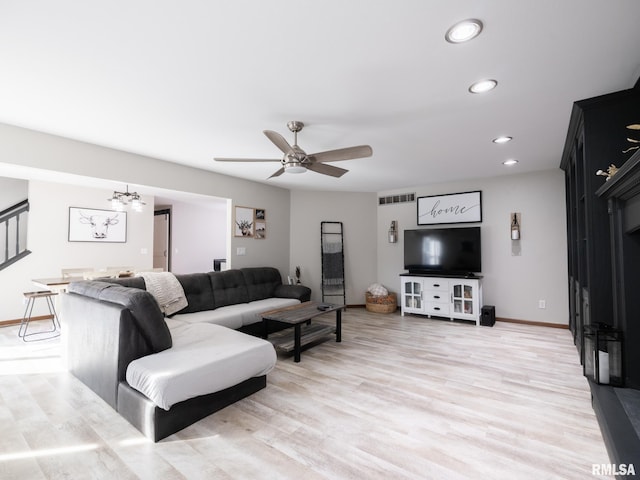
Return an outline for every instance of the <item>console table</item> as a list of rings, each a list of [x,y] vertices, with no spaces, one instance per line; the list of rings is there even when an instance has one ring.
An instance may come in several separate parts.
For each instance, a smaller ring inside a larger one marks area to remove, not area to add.
[[[470,320],[480,325],[482,298],[482,292],[481,277],[466,277],[462,276],[438,277],[425,274],[414,274],[409,273],[401,275],[401,316],[409,313],[453,319]]]

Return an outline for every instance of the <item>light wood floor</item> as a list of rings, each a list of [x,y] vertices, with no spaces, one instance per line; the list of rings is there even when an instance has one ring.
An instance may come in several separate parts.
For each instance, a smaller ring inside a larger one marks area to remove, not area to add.
[[[362,309],[349,309],[344,315],[343,343],[328,341],[303,353],[301,363],[295,364],[290,357],[280,357],[275,370],[269,374],[267,388],[154,445],[76,379],[61,369],[59,340],[26,345],[16,337],[17,327],[0,328],[0,478],[5,479],[306,479],[567,479],[606,478],[592,475],[592,464],[610,463],[590,402],[590,393],[568,330],[500,323],[491,328],[414,316],[371,314]]]

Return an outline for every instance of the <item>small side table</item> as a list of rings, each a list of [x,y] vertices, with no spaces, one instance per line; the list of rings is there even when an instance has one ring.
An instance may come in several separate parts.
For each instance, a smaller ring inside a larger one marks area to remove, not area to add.
[[[20,324],[18,335],[24,341],[36,341],[54,338],[60,335],[60,323],[53,302],[52,297],[58,295],[58,293],[50,291],[39,291],[35,292],[24,292],[23,296],[27,299],[27,303],[24,316]],[[28,327],[31,320],[33,307],[37,298],[45,298],[52,320],[53,329],[49,330],[27,333]],[[37,336],[37,337],[30,340],[26,337]]]

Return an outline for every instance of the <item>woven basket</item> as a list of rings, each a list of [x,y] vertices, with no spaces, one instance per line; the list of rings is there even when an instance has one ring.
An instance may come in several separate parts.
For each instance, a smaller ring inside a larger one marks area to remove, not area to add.
[[[367,292],[366,295],[366,302],[365,307],[367,311],[378,313],[392,313],[396,311],[397,307],[397,298],[395,293],[391,293],[385,296],[374,296]]]

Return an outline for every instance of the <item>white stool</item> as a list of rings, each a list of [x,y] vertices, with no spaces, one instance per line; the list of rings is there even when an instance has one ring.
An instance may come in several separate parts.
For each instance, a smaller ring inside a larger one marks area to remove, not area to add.
[[[59,294],[51,291],[38,291],[36,292],[24,292],[24,297],[27,298],[27,304],[24,316],[20,324],[18,335],[24,342],[42,340],[54,338],[60,335],[60,324],[57,316],[52,298],[54,296]],[[38,298],[43,298],[46,300],[52,319],[53,329],[49,330],[27,333],[28,326],[31,320],[32,312],[35,301]],[[38,336],[30,340],[26,339],[31,336]]]

